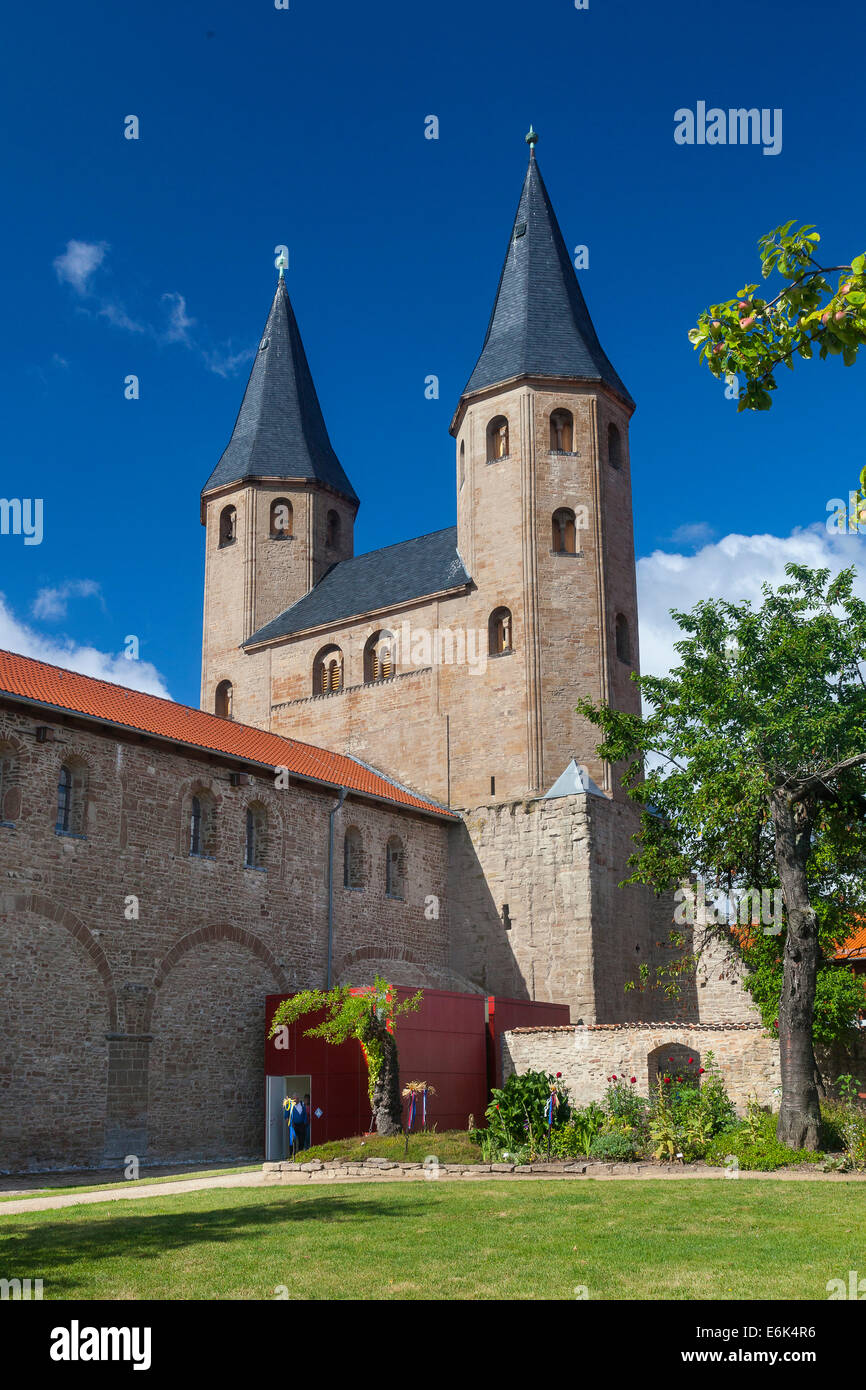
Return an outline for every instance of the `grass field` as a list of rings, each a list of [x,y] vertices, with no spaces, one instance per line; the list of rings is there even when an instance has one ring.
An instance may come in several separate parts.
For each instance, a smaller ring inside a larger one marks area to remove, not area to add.
[[[273,1299],[282,1288],[290,1299],[574,1299],[581,1285],[590,1299],[827,1299],[826,1281],[866,1269],[866,1187],[857,1184],[756,1181],[743,1177],[734,1181],[424,1181],[395,1185],[213,1190],[0,1218],[0,1277],[43,1278],[45,1299]]]
[[[400,1135],[390,1137],[374,1134],[368,1137],[360,1136],[316,1145],[299,1155],[299,1161],[341,1159],[360,1161],[376,1156],[396,1161],[422,1162],[429,1156],[436,1156],[440,1163],[463,1163],[468,1166],[480,1163],[482,1159],[481,1147],[470,1140],[466,1131],[454,1131],[414,1133],[409,1136],[408,1151],[406,1153],[406,1136]]]
[[[125,1179],[121,1176],[110,1182],[86,1186],[29,1187],[16,1192],[0,1194],[0,1203],[20,1200],[27,1197],[65,1196],[104,1190],[115,1190],[119,1187],[137,1186],[187,1181],[198,1178],[217,1177],[246,1172],[259,1172],[262,1168],[260,1162],[236,1167],[227,1167],[216,1169],[205,1168],[199,1169],[192,1167],[188,1170],[169,1175],[149,1177],[145,1175],[137,1179]],[[46,1177],[46,1185],[51,1181]]]

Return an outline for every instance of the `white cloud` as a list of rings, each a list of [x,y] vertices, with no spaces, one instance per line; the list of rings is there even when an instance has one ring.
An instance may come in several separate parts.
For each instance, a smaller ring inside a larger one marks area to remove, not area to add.
[[[215,349],[204,345],[193,331],[197,321],[188,313],[185,296],[177,292],[165,292],[161,298],[168,307],[168,322],[166,327],[157,327],[152,323],[134,319],[121,302],[102,297],[94,289],[92,283],[95,273],[103,263],[109,247],[107,242],[92,243],[70,240],[64,253],[52,262],[59,281],[70,285],[80,299],[91,301],[90,306],[82,304],[79,311],[103,317],[115,327],[134,334],[146,334],[160,344],[180,344],[195,354],[208,370],[223,377],[233,376],[238,368],[253,356],[253,349],[232,353],[230,341]],[[55,362],[67,364],[55,354]]]
[[[69,598],[100,597],[100,586],[96,581],[88,580],[67,581],[57,587],[47,587],[39,590],[31,608],[33,617],[41,620],[62,618],[66,616]]]
[[[106,242],[90,243],[72,239],[68,241],[65,252],[54,260],[53,265],[59,281],[71,285],[77,294],[84,296],[90,293],[90,282],[95,272],[103,263],[108,246]]]
[[[105,301],[98,311],[99,315],[106,318],[112,325],[134,333],[144,333],[149,331],[146,325],[139,323],[128,315],[123,305],[117,302]]]
[[[166,342],[180,342],[187,346],[193,346],[188,330],[195,325],[195,320],[187,315],[185,297],[177,292],[163,294],[162,299],[170,305],[169,314],[169,328],[163,336]]]
[[[739,602],[749,599],[757,606],[762,600],[761,585],[768,582],[774,588],[786,582],[785,565],[792,562],[830,570],[832,574],[855,563],[859,568],[855,586],[857,594],[866,599],[866,549],[860,536],[844,534],[830,535],[821,522],[810,528],[795,531],[788,537],[731,534],[691,555],[656,551],[638,561],[637,572],[640,628],[640,667],[645,674],[664,675],[680,662],[673,645],[681,635],[668,610],[690,611],[700,599],[719,598]]]
[[[149,662],[128,660],[123,654],[105,653],[93,647],[77,644],[71,639],[43,635],[18,620],[7,605],[4,596],[0,593],[0,648],[133,689],[171,699],[170,694],[158,669]]]
[[[674,545],[693,546],[710,543],[715,535],[714,529],[706,522],[688,523],[678,526],[670,536],[670,540]]]
[[[215,374],[225,378],[234,375],[239,366],[250,361],[254,354],[254,349],[248,349],[233,353],[229,351],[210,351],[204,350],[202,353],[203,359],[208,369]]]

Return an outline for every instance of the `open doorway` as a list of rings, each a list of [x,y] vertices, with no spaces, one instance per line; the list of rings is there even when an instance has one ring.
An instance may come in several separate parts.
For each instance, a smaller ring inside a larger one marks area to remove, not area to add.
[[[266,1078],[267,1134],[266,1161],[272,1162],[285,1161],[289,1156],[289,1128],[285,1100],[297,1097],[304,1105],[306,1112],[306,1122],[303,1135],[300,1134],[300,1127],[296,1125],[296,1136],[299,1148],[309,1148],[311,1141],[311,1124],[313,1119],[310,1074],[286,1077],[270,1076]]]

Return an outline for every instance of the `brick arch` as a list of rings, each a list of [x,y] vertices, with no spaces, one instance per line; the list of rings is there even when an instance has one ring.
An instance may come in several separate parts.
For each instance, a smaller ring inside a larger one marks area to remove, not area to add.
[[[6,894],[0,897],[0,912],[5,914],[30,912],[66,929],[84,949],[104,984],[110,1031],[116,1032],[118,1027],[116,991],[112,971],[105,953],[80,918],[70,911],[57,905],[44,895],[35,892],[27,894]]]
[[[266,965],[282,992],[289,992],[288,979],[285,972],[269,949],[260,939],[244,929],[226,924],[220,924],[198,929],[179,939],[170,949],[157,966],[143,1018],[143,1032],[149,1032],[158,991],[177,962],[190,951],[201,945],[224,941],[232,942],[248,950]]]

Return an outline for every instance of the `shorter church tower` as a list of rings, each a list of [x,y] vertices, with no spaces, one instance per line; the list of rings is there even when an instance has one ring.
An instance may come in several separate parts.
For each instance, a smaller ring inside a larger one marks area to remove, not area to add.
[[[245,639],[306,594],[335,563],[353,556],[353,529],[359,501],[331,445],[282,271],[229,444],[202,492],[201,519],[206,528],[206,547],[201,708],[266,728],[269,721],[269,690],[252,688],[265,677],[261,662],[253,675],[240,647]]]

